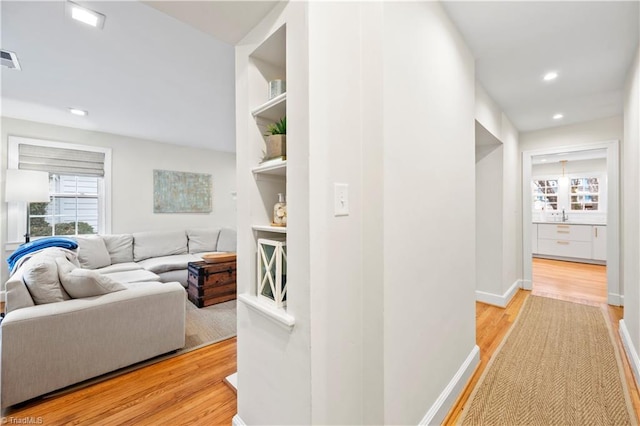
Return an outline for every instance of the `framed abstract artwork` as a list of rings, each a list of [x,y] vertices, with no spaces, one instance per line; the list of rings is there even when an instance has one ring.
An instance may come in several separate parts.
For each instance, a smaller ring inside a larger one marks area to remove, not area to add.
[[[212,175],[208,174],[159,170],[153,170],[154,206],[154,213],[212,213],[212,192],[213,188]]]

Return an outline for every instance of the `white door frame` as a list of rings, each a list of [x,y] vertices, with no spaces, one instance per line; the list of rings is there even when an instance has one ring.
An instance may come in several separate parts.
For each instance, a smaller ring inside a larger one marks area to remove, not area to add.
[[[619,140],[613,140],[579,145],[526,151],[522,152],[522,204],[523,282],[522,287],[527,290],[532,290],[532,267],[531,236],[532,210],[531,183],[532,161],[533,156],[599,149],[607,149],[607,189],[608,193],[607,212],[607,292],[609,304],[619,306],[623,305],[624,296],[622,295],[620,277],[620,200]]]

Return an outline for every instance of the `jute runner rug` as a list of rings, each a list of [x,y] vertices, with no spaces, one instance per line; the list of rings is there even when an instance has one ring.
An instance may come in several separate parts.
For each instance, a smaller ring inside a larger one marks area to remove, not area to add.
[[[619,354],[613,340],[612,332],[599,308],[546,298],[529,296],[512,328],[492,358],[464,408],[460,423],[466,425],[620,425],[638,424],[630,403]]]

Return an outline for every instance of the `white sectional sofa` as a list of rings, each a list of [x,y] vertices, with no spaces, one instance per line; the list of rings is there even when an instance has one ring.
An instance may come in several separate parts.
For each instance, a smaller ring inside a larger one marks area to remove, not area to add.
[[[177,281],[187,288],[187,263],[201,261],[201,254],[216,252],[236,252],[236,231],[226,228],[198,228],[176,231],[156,231],[127,234],[95,236],[77,238],[79,260],[82,268],[93,269],[118,281],[136,282],[155,281],[168,282]]]
[[[6,295],[5,316],[0,326],[0,405],[4,408],[106,373],[183,347],[185,343],[185,310],[187,262],[201,260],[198,254],[217,251],[235,251],[236,238],[234,230],[200,229],[184,231],[166,231],[78,238],[78,249],[73,251],[56,248],[47,248],[20,265],[5,285]],[[72,286],[66,287],[69,274],[75,274],[75,285],[85,286],[85,276],[108,289],[98,295],[74,298],[70,296]],[[33,281],[41,281],[45,284],[40,287],[34,285]],[[70,268],[63,274],[63,263]]]

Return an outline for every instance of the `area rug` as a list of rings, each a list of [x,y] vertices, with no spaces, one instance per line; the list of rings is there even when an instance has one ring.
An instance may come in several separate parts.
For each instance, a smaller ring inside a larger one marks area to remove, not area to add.
[[[100,376],[45,395],[44,398],[54,397],[74,391],[130,372],[156,363],[236,336],[236,300],[226,302],[199,309],[186,298],[185,346],[181,349],[140,362]]]
[[[548,298],[529,296],[521,310],[518,318],[492,358],[464,408],[460,425],[622,425],[637,424],[630,402],[620,358],[610,329],[602,311],[597,307],[583,305]]]

